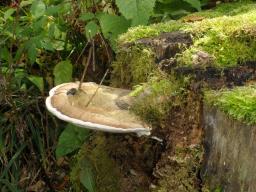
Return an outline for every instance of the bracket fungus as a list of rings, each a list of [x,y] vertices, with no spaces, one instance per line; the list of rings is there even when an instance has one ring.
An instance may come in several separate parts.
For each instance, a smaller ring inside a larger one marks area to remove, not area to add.
[[[130,90],[109,87],[90,82],[84,84],[83,82],[79,90],[79,82],[74,83],[65,83],[57,86],[50,90],[49,95],[46,100],[46,106],[49,111],[60,119],[74,124],[78,126],[90,129],[116,133],[126,133],[133,132],[140,136],[143,135],[150,135],[150,127],[129,111],[129,107],[135,98],[129,96]]]

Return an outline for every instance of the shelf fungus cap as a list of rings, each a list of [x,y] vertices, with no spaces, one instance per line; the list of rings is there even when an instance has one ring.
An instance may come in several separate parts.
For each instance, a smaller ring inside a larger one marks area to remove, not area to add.
[[[99,85],[91,82],[83,83],[80,89],[78,89],[79,85],[79,81],[75,83],[65,83],[57,86],[50,90],[49,95],[46,100],[46,106],[49,111],[60,119],[74,124],[78,126],[94,130],[96,130],[117,133],[128,133],[133,132],[140,136],[143,135],[150,135],[150,127],[142,121],[134,114],[129,111],[130,106],[136,98],[129,96],[130,90],[115,88]]]

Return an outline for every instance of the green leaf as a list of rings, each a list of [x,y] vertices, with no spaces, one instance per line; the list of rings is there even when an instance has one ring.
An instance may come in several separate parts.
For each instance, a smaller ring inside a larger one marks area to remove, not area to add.
[[[14,73],[15,79],[14,79],[16,84],[20,87],[22,86],[22,81],[27,75],[26,71],[24,69],[16,68]]]
[[[100,29],[98,25],[93,21],[90,21],[90,23],[89,21],[85,27],[85,32],[87,39],[92,39],[98,32],[99,34]]]
[[[174,19],[177,19],[187,14],[192,11],[193,11],[193,7],[192,9],[191,5],[184,1],[178,0],[166,0],[162,2],[157,2],[155,8],[155,13],[158,14],[166,16],[164,17],[170,16]]]
[[[38,18],[44,15],[46,8],[46,7],[43,1],[41,0],[34,0],[31,7],[30,11],[31,13],[34,18]]]
[[[3,154],[5,149],[5,145],[4,138],[3,130],[0,130],[0,153]],[[1,116],[0,117],[0,123],[5,123],[7,120],[5,117]]]
[[[22,8],[32,4],[33,0],[24,0],[20,2],[20,8]]]
[[[80,176],[80,181],[84,187],[89,191],[87,192],[95,192],[95,181],[93,175],[94,177],[93,172],[93,168],[91,164],[87,159],[83,159],[83,160],[80,166],[81,167]]]
[[[52,5],[48,7],[47,8],[47,9],[45,13],[47,15],[54,16],[58,16],[58,13],[60,13],[60,6],[56,6]]]
[[[119,10],[126,19],[128,19],[132,20],[132,26],[142,25],[146,25],[147,24],[149,19],[153,12],[153,9],[155,5],[155,1],[157,0],[116,0],[116,3],[119,9]]]
[[[20,155],[26,146],[28,144],[23,143],[17,150],[16,148],[16,151],[14,155],[12,155],[11,160],[10,158],[7,165],[5,165],[4,169],[1,173],[0,179],[2,179],[6,177],[6,175],[12,166],[14,164],[15,164],[16,161],[15,161]]]
[[[6,20],[10,18],[13,18],[11,17],[12,15],[16,10],[12,8],[11,8],[9,9],[8,10],[4,12],[4,20]]]
[[[32,23],[32,27],[35,34],[36,33],[39,35],[44,29],[44,28],[48,23],[48,17],[44,16],[41,17],[37,19],[37,20]]]
[[[73,152],[77,149],[81,147],[81,146],[86,140],[89,136],[89,132],[90,133],[88,129],[81,128],[76,126],[72,124],[68,124],[64,130],[61,134],[59,138],[56,150],[56,157],[58,158],[64,156]]]
[[[48,36],[50,37],[54,37],[55,39],[55,31],[57,27],[55,23],[49,23],[48,32]]]
[[[201,4],[200,0],[182,0],[190,4],[193,8],[197,9],[197,11],[201,11]]]
[[[9,51],[7,48],[8,47],[3,47],[1,48],[0,49],[0,59],[3,60],[8,61],[10,56]]]
[[[129,96],[134,97],[138,96],[140,94],[144,91],[144,86],[142,85],[137,85],[133,87],[133,89],[129,94]]]
[[[20,45],[17,50],[15,54],[15,61],[17,61],[21,58],[24,51],[24,45]]]
[[[89,13],[85,13],[80,16],[79,19],[83,21],[87,21],[92,19],[96,17],[95,16],[93,13],[87,12]]]
[[[163,4],[168,4],[174,0],[159,0],[156,2],[159,2]]]
[[[109,40],[111,43],[112,47],[115,47],[117,36],[127,31],[128,27],[130,26],[130,22],[123,17],[122,16],[112,15],[104,13],[101,14],[98,14],[97,17],[98,18],[100,23],[101,29],[105,38]]]
[[[69,82],[72,80],[72,73],[73,67],[70,61],[68,60],[64,60],[66,61],[62,61],[57,64],[54,68],[54,72],[53,72],[55,77],[54,79],[55,85],[57,85],[62,83]]]
[[[18,68],[14,70],[16,71],[15,72],[14,74],[15,78],[18,78],[16,79],[20,78],[24,78],[26,75],[26,71],[24,69]]]
[[[59,51],[64,50],[65,46],[65,42],[56,40],[51,42],[54,49]]]
[[[34,42],[33,44],[31,40],[30,42],[31,42],[30,46],[28,46],[28,57],[32,65],[35,61],[37,56],[37,50],[36,45]]]
[[[4,66],[0,68],[1,69],[1,73],[5,74],[4,75],[8,74],[9,70],[9,68],[8,67],[4,67]]]
[[[27,78],[43,93],[44,89],[44,82],[42,77],[38,76],[32,76],[32,75]]]
[[[47,38],[44,38],[41,42],[41,44],[42,48],[43,48],[49,51],[54,51],[53,45],[53,41]]]

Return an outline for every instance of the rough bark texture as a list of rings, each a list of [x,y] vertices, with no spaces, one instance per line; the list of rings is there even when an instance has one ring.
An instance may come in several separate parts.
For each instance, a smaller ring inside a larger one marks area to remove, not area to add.
[[[205,178],[208,178],[209,184],[212,190],[218,187],[225,191],[243,191],[252,192],[256,191],[255,175],[256,171],[255,163],[256,145],[256,126],[250,126],[228,118],[227,115],[215,108],[209,107],[206,105],[204,108],[204,125],[205,136],[204,140],[205,146],[205,155],[204,168],[202,173]]]
[[[183,192],[201,191],[201,178],[198,177],[200,169],[200,164],[202,156],[201,135],[202,131],[201,122],[201,97],[194,91],[190,90],[184,98],[184,102],[179,106],[172,108],[167,116],[164,126],[161,130],[155,130],[163,134],[166,145],[165,150],[162,152],[161,157],[157,163],[153,173],[157,186],[153,191]]]
[[[249,61],[236,67],[232,67],[228,68],[220,69],[212,67],[200,68],[182,67],[178,67],[174,69],[175,73],[178,75],[187,75],[185,76],[191,75],[194,77],[197,82],[201,82],[201,85],[206,85],[211,88],[216,89],[218,89],[224,87],[241,86],[246,84],[246,82],[256,80],[256,62],[254,61]]]
[[[247,61],[247,62],[238,64],[236,67],[230,67],[221,69],[211,66],[211,57],[209,53],[203,52],[197,52],[193,60],[194,66],[189,67],[177,66],[177,62],[175,58],[176,54],[180,53],[193,44],[191,34],[180,31],[174,31],[176,32],[163,33],[159,36],[154,38],[146,38],[138,40],[136,43],[144,45],[150,47],[154,51],[156,63],[161,70],[170,74],[173,72],[179,76],[191,76],[198,82],[202,82],[203,85],[207,85],[211,88],[218,89],[225,86],[230,87],[238,85],[239,86],[244,85],[248,81],[256,80],[256,61]]]
[[[174,31],[176,32],[164,33],[160,34],[158,37],[152,38],[144,38],[137,41],[136,43],[144,45],[150,47],[154,51],[157,63],[165,59],[171,58],[175,56],[178,53],[182,52],[185,48],[186,48],[193,44],[191,34],[183,32],[184,31]]]

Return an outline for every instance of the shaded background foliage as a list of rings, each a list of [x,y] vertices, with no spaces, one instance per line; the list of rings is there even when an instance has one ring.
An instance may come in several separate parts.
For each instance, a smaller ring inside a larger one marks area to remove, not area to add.
[[[136,1],[108,0],[17,0],[15,1],[1,1],[0,6],[0,159],[1,163],[0,172],[0,187],[2,191],[59,191],[73,188],[68,183],[69,163],[70,159],[64,156],[75,153],[91,134],[89,131],[78,129],[71,125],[67,125],[59,121],[47,112],[44,106],[44,101],[49,89],[60,83],[77,80],[81,77],[91,50],[92,59],[88,66],[86,80],[99,82],[105,72],[109,68],[117,50],[116,41],[118,35],[127,31],[129,27],[178,18],[193,11],[199,11],[206,2],[197,0],[141,0],[136,5]],[[85,174],[88,180],[81,179],[82,185],[89,191],[93,191],[93,185],[89,183],[91,175]],[[75,139],[77,143],[69,143]],[[108,78],[105,83],[108,84]],[[57,142],[60,134],[59,142]]]

